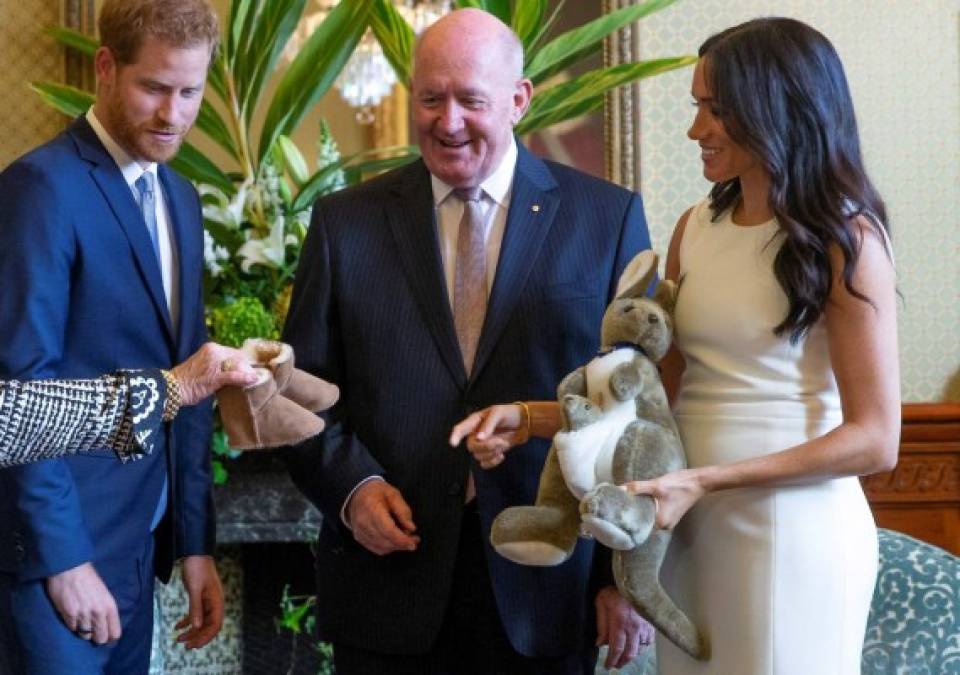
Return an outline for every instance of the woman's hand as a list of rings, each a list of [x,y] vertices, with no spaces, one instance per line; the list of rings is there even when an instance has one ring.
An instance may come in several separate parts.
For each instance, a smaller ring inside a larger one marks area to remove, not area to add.
[[[657,505],[657,511],[655,519],[655,528],[672,530],[687,511],[703,496],[709,491],[705,486],[702,469],[684,469],[665,474],[655,479],[629,482],[620,487],[634,495],[648,495],[654,498]]]
[[[472,414],[460,422],[452,430],[449,439],[450,446],[457,447],[466,437],[467,447],[483,469],[494,468],[502,462],[506,453],[510,448],[526,442],[529,437],[529,421],[525,419],[523,408],[517,404],[491,406]]]
[[[179,384],[182,405],[195,405],[214,393],[224,385],[244,386],[256,381],[257,376],[247,357],[242,351],[212,342],[207,342],[185,361],[170,370]]]

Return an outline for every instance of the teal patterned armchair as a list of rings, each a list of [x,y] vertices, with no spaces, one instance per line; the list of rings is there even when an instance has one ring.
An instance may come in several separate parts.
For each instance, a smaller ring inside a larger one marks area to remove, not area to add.
[[[879,573],[869,616],[863,651],[861,675],[960,675],[960,558],[941,549],[898,532],[879,529]],[[625,675],[656,675],[655,654],[651,648],[646,659],[642,656],[619,672]]]
[[[960,675],[960,559],[943,550],[900,533],[881,529],[879,533],[880,567],[870,613],[863,652],[862,675]]]

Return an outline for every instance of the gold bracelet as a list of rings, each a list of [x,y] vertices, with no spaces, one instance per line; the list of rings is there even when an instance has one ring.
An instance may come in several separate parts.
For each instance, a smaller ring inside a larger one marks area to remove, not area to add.
[[[166,384],[166,398],[164,403],[163,416],[163,421],[168,422],[172,421],[176,416],[182,404],[180,385],[176,377],[171,371],[165,370],[160,370]]]
[[[519,438],[519,443],[524,443],[528,441],[530,437],[531,425],[531,416],[529,407],[525,401],[515,401],[513,404],[521,407],[523,416],[523,426],[522,431],[518,430]]]

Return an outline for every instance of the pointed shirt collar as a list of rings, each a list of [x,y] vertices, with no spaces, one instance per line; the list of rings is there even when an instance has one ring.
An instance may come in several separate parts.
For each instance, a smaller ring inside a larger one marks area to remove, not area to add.
[[[507,208],[509,204],[509,197],[516,168],[518,153],[515,138],[511,138],[511,142],[506,151],[497,169],[479,184],[483,193],[502,207]],[[434,206],[439,206],[450,194],[454,188],[431,174],[431,184],[434,200]]]
[[[125,181],[132,189],[136,181],[145,173],[150,172],[158,179],[156,162],[142,163],[136,160],[119,145],[110,135],[95,114],[92,105],[86,113],[85,117],[96,135],[115,162],[123,175]]]

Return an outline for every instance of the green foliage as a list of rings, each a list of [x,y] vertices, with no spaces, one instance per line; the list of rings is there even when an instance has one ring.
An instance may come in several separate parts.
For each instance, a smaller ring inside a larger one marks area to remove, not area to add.
[[[227,482],[229,475],[225,462],[230,459],[234,459],[242,453],[231,448],[227,440],[226,434],[222,427],[214,428],[211,439],[211,449],[213,457],[211,463],[212,477],[214,485],[221,485]]]
[[[287,673],[294,673],[296,665],[294,661],[297,642],[301,636],[313,636],[315,632],[315,617],[311,610],[316,604],[316,596],[292,596],[289,592],[289,584],[284,586],[280,603],[281,615],[275,621],[278,632],[289,631],[291,635],[291,663]],[[319,641],[313,641],[313,647],[320,657],[320,667],[317,675],[333,675],[333,648],[330,643]]]
[[[517,129],[518,133],[525,134],[585,114],[601,105],[605,94],[616,87],[696,62],[695,57],[685,56],[659,59],[589,71],[574,80],[578,86],[567,86],[571,83],[546,86],[548,79],[600,52],[605,38],[620,29],[670,5],[677,0],[649,0],[614,11],[554,37],[550,36],[565,3],[561,0],[547,16],[547,0],[459,0],[456,6],[478,8],[493,14],[514,28],[524,45],[525,76],[538,86],[532,99],[531,110]],[[412,29],[392,6],[390,0],[375,0],[372,23],[374,32],[400,81],[409,88],[413,61]]]
[[[276,621],[278,631],[287,630],[299,635],[305,632],[311,633],[315,626],[315,618],[309,613],[315,604],[315,596],[291,596],[289,592],[289,584],[284,586],[280,603],[281,615]]]
[[[683,56],[623,64],[590,71],[578,77],[545,90],[541,95],[534,98],[525,116],[516,127],[517,134],[524,134],[585,114],[602,106],[607,92],[620,85],[695,63],[697,57]]]
[[[228,346],[240,347],[245,339],[252,337],[275,339],[279,336],[275,316],[255,297],[241,297],[213,308],[210,314],[211,333],[216,335],[217,341]]]

